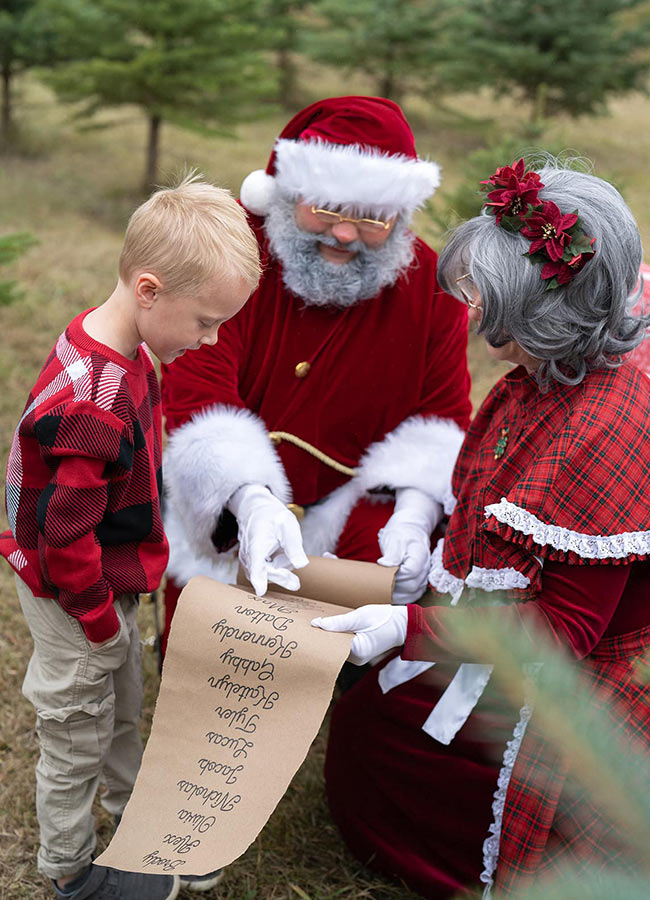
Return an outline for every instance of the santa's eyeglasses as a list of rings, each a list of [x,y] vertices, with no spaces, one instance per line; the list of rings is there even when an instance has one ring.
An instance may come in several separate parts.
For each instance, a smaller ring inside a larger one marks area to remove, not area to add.
[[[355,225],[361,234],[371,234],[380,233],[389,229],[394,221],[394,217],[387,221],[364,218],[357,218],[344,216],[340,213],[329,210],[311,206],[311,212],[319,221],[329,226],[333,226],[345,222],[349,222]]]

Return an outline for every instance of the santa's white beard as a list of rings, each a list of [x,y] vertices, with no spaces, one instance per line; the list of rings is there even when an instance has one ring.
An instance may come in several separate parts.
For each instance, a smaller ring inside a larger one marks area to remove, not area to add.
[[[321,306],[349,307],[362,300],[376,296],[385,287],[393,284],[408,267],[413,260],[415,236],[399,217],[385,244],[376,249],[369,248],[361,240],[343,246],[333,237],[323,233],[311,233],[300,229],[296,223],[294,213],[295,202],[278,196],[264,222],[272,253],[281,261],[283,269],[282,275],[285,286],[305,301],[306,305]],[[319,243],[356,252],[356,256],[344,263],[334,263],[324,259],[319,250]]]

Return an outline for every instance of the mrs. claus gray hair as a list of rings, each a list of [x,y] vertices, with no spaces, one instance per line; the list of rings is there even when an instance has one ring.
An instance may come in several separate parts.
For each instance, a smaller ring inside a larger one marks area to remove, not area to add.
[[[558,160],[550,159],[537,170],[544,187],[539,194],[540,200],[553,201],[565,215],[578,210],[585,234],[595,238],[595,254],[569,284],[547,291],[547,282],[541,279],[542,266],[530,262],[526,257],[531,243],[519,233],[512,233],[496,225],[495,217],[485,212],[456,228],[439,259],[439,280],[444,289],[460,297],[455,280],[468,272],[479,291],[483,312],[478,331],[495,347],[513,340],[531,355],[543,361],[536,375],[541,387],[553,379],[568,384],[578,383],[590,369],[620,365],[621,357],[640,343],[650,319],[631,315],[630,310],[640,293],[636,291],[642,254],[641,242],[636,222],[620,194],[613,186],[591,174],[562,167]]]

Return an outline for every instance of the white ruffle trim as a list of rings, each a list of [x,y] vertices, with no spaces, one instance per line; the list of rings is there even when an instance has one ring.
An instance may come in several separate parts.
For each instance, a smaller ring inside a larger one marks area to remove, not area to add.
[[[512,773],[526,729],[532,713],[532,707],[527,704],[521,708],[519,721],[515,727],[512,739],[507,742],[503,758],[503,764],[499,774],[492,807],[494,819],[488,830],[490,835],[483,843],[483,856],[484,868],[479,879],[486,885],[483,895],[483,900],[489,900],[494,882],[494,874],[496,870],[499,852],[502,823],[506,796]]]
[[[520,717],[514,729],[512,739],[506,743],[506,748],[504,752],[502,767],[499,774],[492,807],[494,819],[488,830],[489,834],[483,845],[483,858],[484,868],[479,879],[486,885],[481,900],[490,900],[499,853],[501,833],[506,796],[512,773],[520,748],[524,736],[533,711],[533,704],[531,699],[527,697],[520,711]],[[534,663],[525,666],[524,671],[527,678],[528,692],[540,668],[540,664]]]
[[[514,568],[508,567],[497,569],[483,568],[474,566],[465,580],[465,584],[469,587],[480,588],[486,591],[505,590],[516,588],[523,589],[529,585],[530,579]]]
[[[444,544],[444,538],[439,540],[432,554],[430,564],[430,569],[428,579],[431,586],[441,593],[450,593],[452,597],[451,604],[456,606],[464,587],[464,581],[448,572],[443,566],[442,559]]]
[[[485,517],[494,516],[498,521],[511,527],[516,531],[532,537],[535,542],[541,546],[549,545],[557,550],[573,552],[585,559],[621,559],[633,554],[650,554],[650,531],[624,532],[612,535],[590,535],[543,522],[531,513],[502,498],[500,502],[485,507]]]
[[[451,605],[457,605],[465,585],[472,588],[478,588],[488,591],[523,589],[529,585],[530,579],[522,573],[513,568],[491,569],[474,566],[464,580],[453,575],[444,568],[442,560],[444,544],[444,539],[440,539],[437,544],[432,554],[430,563],[429,582],[439,593],[450,593],[452,597]]]

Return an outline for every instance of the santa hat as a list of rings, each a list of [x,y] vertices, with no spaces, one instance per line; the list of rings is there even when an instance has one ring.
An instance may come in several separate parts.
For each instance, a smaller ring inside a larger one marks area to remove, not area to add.
[[[435,163],[418,158],[412,132],[399,106],[387,99],[377,97],[347,96],[320,100],[301,111],[289,122],[277,139],[266,169],[254,171],[245,178],[240,193],[242,204],[253,214],[266,216],[278,191],[293,199],[328,208],[351,206],[360,210],[379,210],[384,214],[411,213],[433,194],[440,182],[440,169]]]

